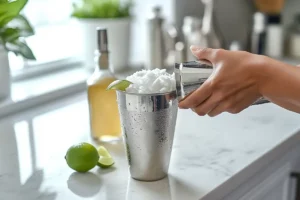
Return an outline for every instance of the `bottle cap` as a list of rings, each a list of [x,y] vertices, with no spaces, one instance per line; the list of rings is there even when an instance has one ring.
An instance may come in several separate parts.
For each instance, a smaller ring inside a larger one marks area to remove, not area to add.
[[[98,27],[97,30],[97,40],[98,50],[101,52],[108,52],[108,42],[107,29]]]
[[[267,15],[267,20],[268,24],[280,24],[281,22],[281,15],[279,14],[276,14],[272,15]]]

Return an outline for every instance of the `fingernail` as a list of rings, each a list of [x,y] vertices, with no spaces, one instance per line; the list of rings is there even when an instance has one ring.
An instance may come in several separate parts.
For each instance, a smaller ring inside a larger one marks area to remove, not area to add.
[[[202,49],[198,46],[192,45],[190,46],[190,50],[195,52],[196,51],[200,51]]]

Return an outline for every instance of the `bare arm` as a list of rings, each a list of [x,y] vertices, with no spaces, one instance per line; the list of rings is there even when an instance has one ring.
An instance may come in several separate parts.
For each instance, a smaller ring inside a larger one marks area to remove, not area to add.
[[[263,71],[261,84],[260,85],[260,93],[266,98],[276,104],[287,109],[295,112],[300,113],[300,68],[298,67],[279,62],[270,58],[264,57],[264,60],[262,64]]]
[[[180,108],[190,108],[201,116],[204,115],[215,116],[223,112],[238,113],[249,106],[260,97],[262,96],[276,104],[289,110],[300,113],[300,68],[277,61],[267,57],[240,51],[228,51],[220,49],[203,49],[196,47],[191,48],[194,55],[200,59],[205,59],[213,63],[214,71],[210,78],[192,94],[178,104]]]

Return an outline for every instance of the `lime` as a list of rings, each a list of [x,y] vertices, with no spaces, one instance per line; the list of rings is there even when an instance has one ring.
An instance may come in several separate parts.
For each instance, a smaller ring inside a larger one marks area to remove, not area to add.
[[[107,157],[111,157],[111,156],[108,151],[104,146],[100,146],[98,149],[98,152],[99,156]]]
[[[65,157],[67,163],[69,167],[78,172],[86,172],[93,168],[97,165],[99,159],[99,155],[96,148],[92,145],[88,143],[79,143],[79,144],[71,146],[68,150]]]
[[[117,80],[113,82],[107,87],[107,90],[116,90],[125,91],[127,87],[131,84],[133,83],[127,80]]]
[[[114,160],[113,159],[107,150],[104,146],[100,146],[98,149],[98,152],[100,157],[98,161],[97,165],[102,168],[107,168],[113,165],[114,164]]]
[[[100,157],[99,161],[98,161],[97,165],[102,168],[107,168],[111,167],[114,163],[114,162],[113,158],[109,157]]]

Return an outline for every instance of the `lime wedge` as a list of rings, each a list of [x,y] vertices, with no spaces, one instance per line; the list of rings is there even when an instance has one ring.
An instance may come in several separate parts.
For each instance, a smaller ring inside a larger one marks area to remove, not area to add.
[[[100,157],[98,161],[97,165],[102,168],[107,168],[113,165],[114,164],[114,160],[113,159],[107,150],[104,146],[100,146],[98,149],[98,153]]]
[[[102,168],[107,168],[111,167],[114,163],[114,162],[113,158],[109,157],[100,157],[99,161],[98,161],[97,165]]]
[[[111,159],[111,156],[107,150],[104,146],[100,146],[98,149],[98,153],[100,157],[110,157]]]
[[[117,80],[113,82],[107,87],[106,91],[107,90],[116,90],[125,91],[127,87],[131,84],[133,83],[127,80]]]

